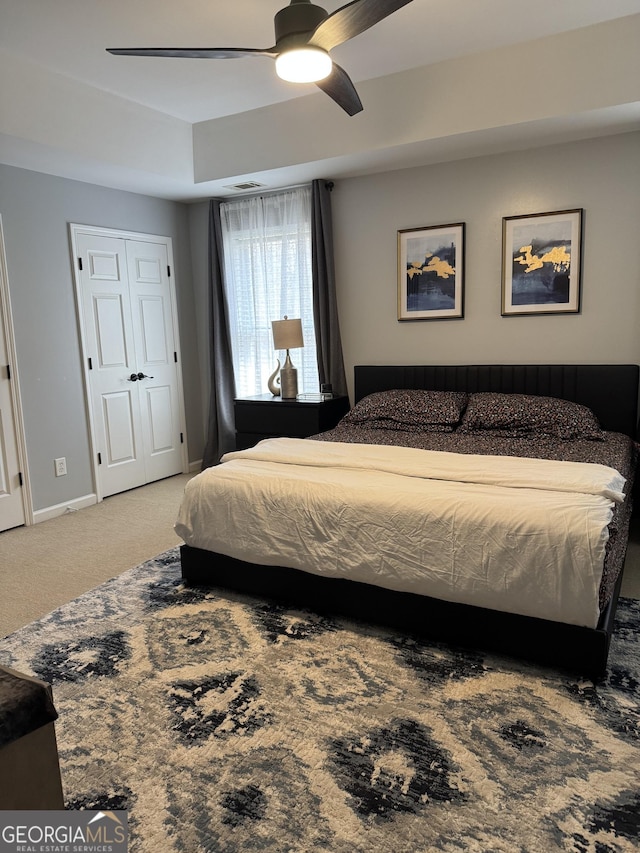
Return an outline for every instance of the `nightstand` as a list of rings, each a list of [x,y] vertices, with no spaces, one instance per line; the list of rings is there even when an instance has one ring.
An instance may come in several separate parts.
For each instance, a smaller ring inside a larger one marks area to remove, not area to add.
[[[284,399],[268,394],[236,399],[234,405],[236,433],[236,446],[238,450],[252,447],[260,440],[272,437],[306,437],[332,429],[350,408],[348,397],[339,396],[323,401],[301,401]]]

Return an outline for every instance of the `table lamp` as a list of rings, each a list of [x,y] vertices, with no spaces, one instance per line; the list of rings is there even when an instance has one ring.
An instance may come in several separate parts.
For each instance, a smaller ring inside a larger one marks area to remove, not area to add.
[[[295,348],[300,348],[304,347],[301,319],[290,319],[285,315],[283,320],[272,321],[272,330],[275,350],[286,350],[286,358],[284,364],[280,370],[280,392],[283,399],[295,399],[298,393],[297,370],[293,365],[291,361],[289,350]],[[270,390],[274,391],[270,384]]]

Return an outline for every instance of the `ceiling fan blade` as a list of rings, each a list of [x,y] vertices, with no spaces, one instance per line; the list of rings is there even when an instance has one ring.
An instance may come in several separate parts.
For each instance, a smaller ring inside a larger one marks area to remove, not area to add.
[[[248,56],[264,55],[274,58],[278,55],[275,47],[264,49],[240,48],[138,48],[106,49],[110,53],[116,55],[143,56],[176,57],[187,58],[224,59],[240,58]]]
[[[317,26],[309,39],[308,43],[329,51],[348,40],[353,38],[410,2],[412,0],[351,0],[353,1],[335,11]]]
[[[344,110],[351,116],[352,116],[363,110],[363,106],[356,90],[348,74],[338,65],[334,62],[330,75],[326,78],[316,82],[316,85],[330,97]]]

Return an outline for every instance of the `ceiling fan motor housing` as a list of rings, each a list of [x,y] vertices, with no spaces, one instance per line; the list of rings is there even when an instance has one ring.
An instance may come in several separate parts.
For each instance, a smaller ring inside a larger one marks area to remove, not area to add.
[[[282,40],[301,35],[311,33],[328,15],[326,10],[306,0],[291,0],[290,5],[277,12],[274,19],[276,43],[279,47]]]
[[[290,0],[289,5],[277,12],[274,18],[276,45],[266,49],[247,48],[128,48],[106,49],[111,53],[120,55],[185,57],[189,58],[228,59],[244,56],[268,56],[276,60],[276,71],[281,78],[293,82],[313,82],[350,116],[362,111],[363,105],[348,74],[332,60],[329,54],[332,49],[353,38],[413,0],[352,0],[330,14],[323,8],[308,0]]]

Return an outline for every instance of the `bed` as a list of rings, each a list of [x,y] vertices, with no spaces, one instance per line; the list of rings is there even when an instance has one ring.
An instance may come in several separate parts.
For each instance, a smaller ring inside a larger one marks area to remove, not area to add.
[[[573,671],[597,681],[605,674],[628,537],[635,466],[639,369],[637,365],[553,365],[401,366],[357,366],[354,371],[354,407],[334,430],[306,439],[271,439],[250,450],[228,455],[223,464],[203,472],[188,484],[175,529],[185,542],[181,549],[182,575],[187,584],[205,584],[269,597],[418,634],[435,640],[506,654]]]

